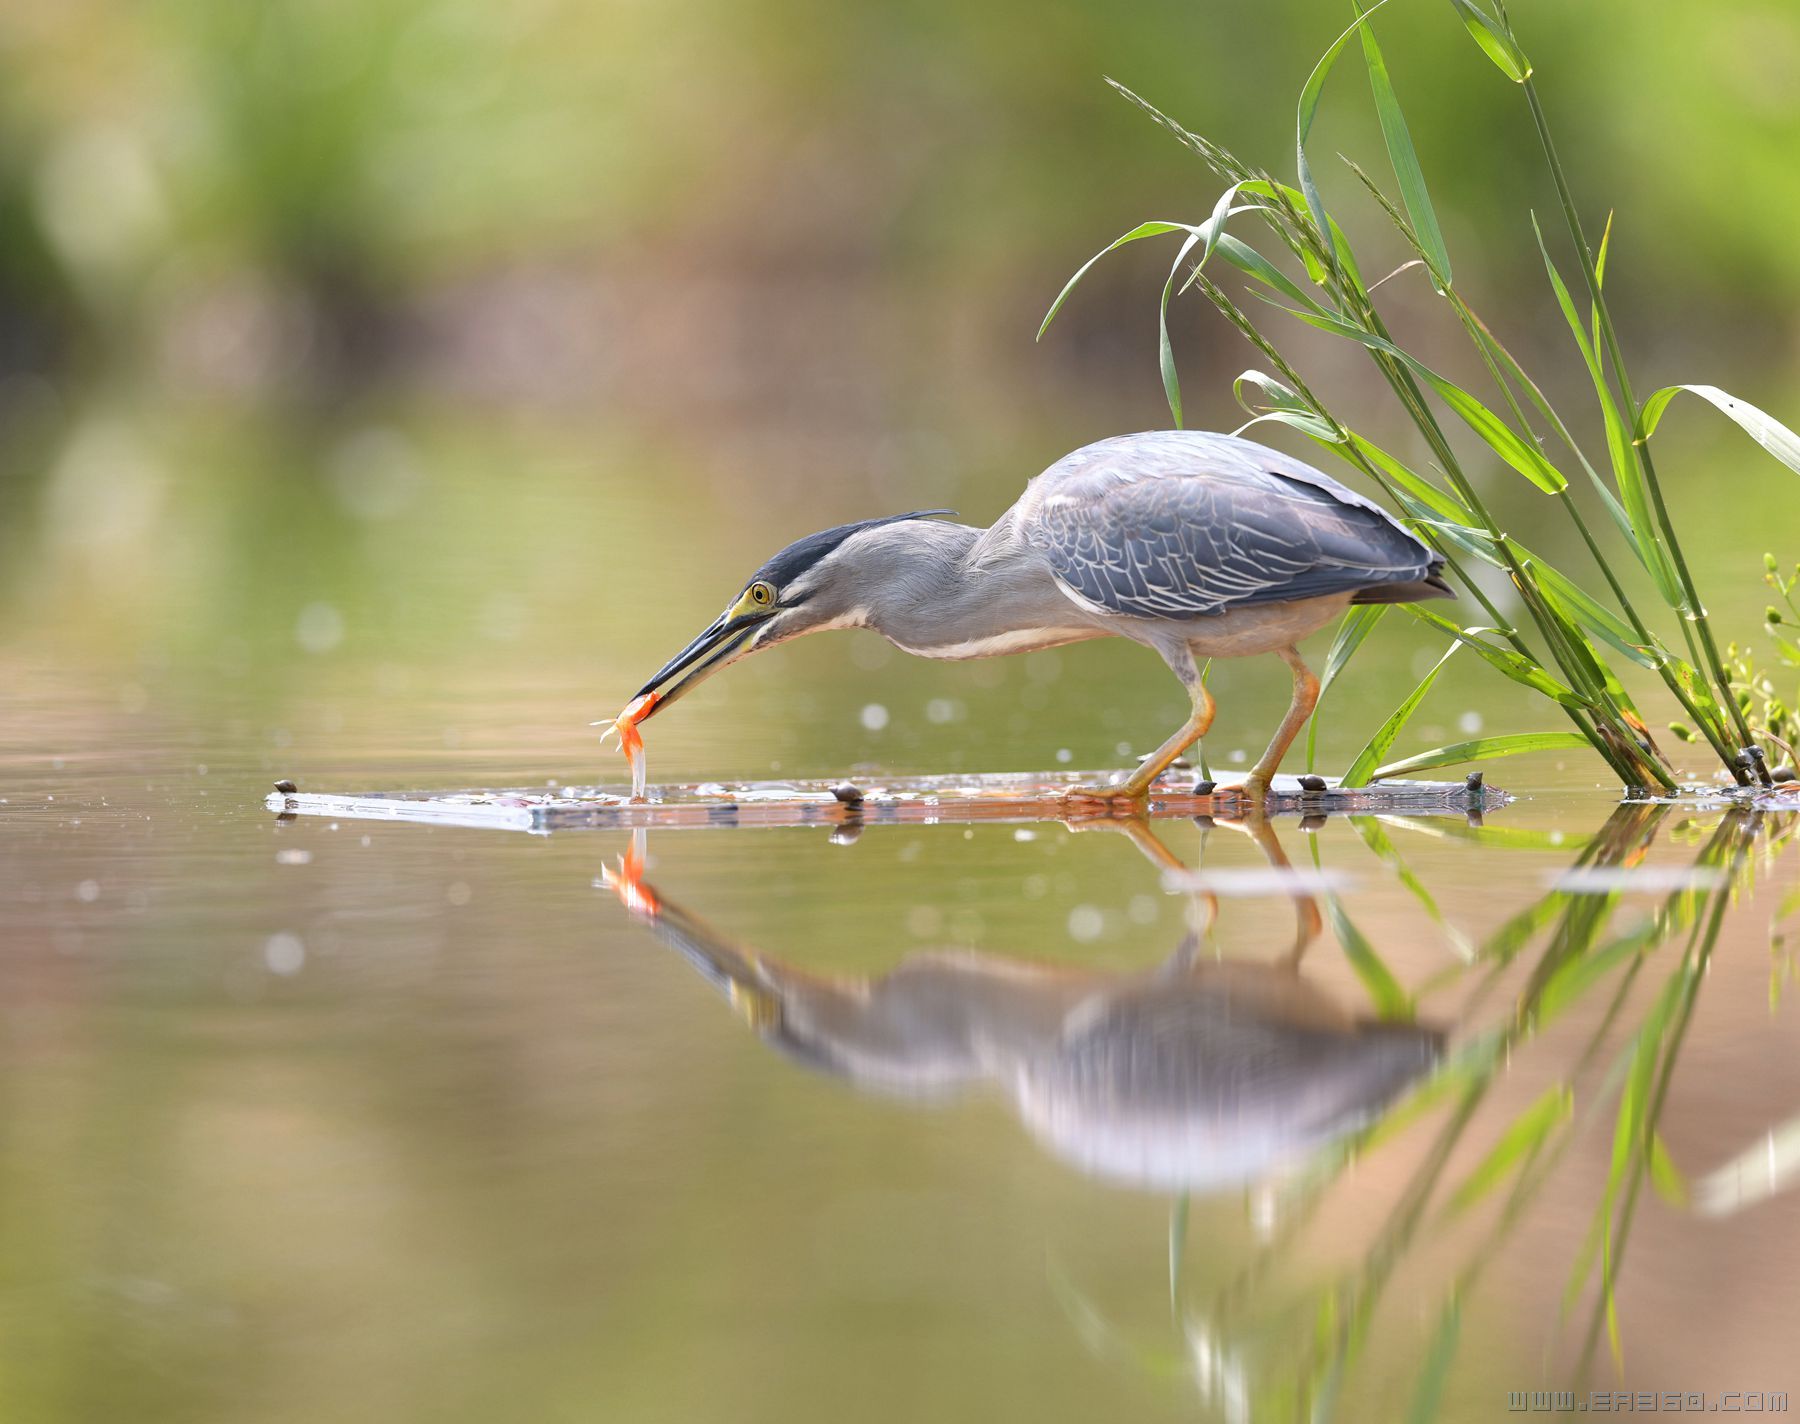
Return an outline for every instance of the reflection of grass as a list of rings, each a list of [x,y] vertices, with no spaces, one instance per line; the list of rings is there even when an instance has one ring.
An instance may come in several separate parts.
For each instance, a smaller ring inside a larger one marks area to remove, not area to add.
[[[1489,57],[1521,89],[1556,188],[1588,306],[1581,311],[1539,235],[1546,271],[1590,379],[1606,435],[1606,458],[1592,461],[1547,396],[1466,300],[1457,283],[1400,105],[1366,16],[1344,32],[1315,68],[1299,99],[1296,186],[1282,183],[1121,90],[1198,154],[1228,186],[1205,223],[1142,223],[1112,245],[1178,232],[1186,235],[1162,293],[1161,368],[1171,413],[1182,424],[1181,395],[1168,337],[1167,306],[1185,264],[1195,261],[1182,290],[1196,285],[1261,353],[1275,372],[1246,372],[1236,387],[1254,420],[1283,422],[1337,452],[1383,489],[1479,604],[1487,626],[1458,628],[1424,609],[1408,609],[1507,676],[1559,706],[1575,732],[1487,736],[1379,769],[1437,675],[1435,667],[1390,716],[1351,767],[1351,785],[1377,774],[1566,745],[1591,745],[1628,787],[1675,787],[1676,776],[1600,646],[1655,672],[1723,767],[1741,786],[1768,774],[1755,730],[1736,696],[1660,483],[1649,441],[1668,402],[1683,389],[1710,401],[1784,462],[1800,471],[1800,438],[1762,412],[1711,386],[1670,386],[1640,401],[1633,389],[1604,288],[1607,240],[1590,246],[1523,53],[1501,5],[1494,16],[1459,0],[1458,10]],[[1394,203],[1355,163],[1350,166],[1415,256],[1391,276],[1420,268],[1473,346],[1502,407],[1499,411],[1414,356],[1389,331],[1349,240],[1328,212],[1308,161],[1307,143],[1327,75],[1353,36],[1359,38],[1401,200]],[[1239,269],[1255,295],[1307,326],[1357,343],[1367,351],[1444,478],[1440,483],[1363,436],[1314,392],[1264,331],[1202,270],[1215,255]],[[1441,407],[1478,438],[1485,452],[1555,501],[1606,583],[1607,601],[1597,598],[1504,531],[1437,413]],[[1546,448],[1528,411],[1583,472],[1623,547],[1674,615],[1685,653],[1674,651],[1650,628]],[[1253,214],[1305,272],[1298,280],[1225,228],[1230,216]],[[1480,564],[1500,571],[1520,598],[1526,626],[1515,626],[1471,571]],[[1355,614],[1333,651],[1340,666],[1374,620]],[[1051,307],[1048,325],[1085,266]]]
[[[1355,1135],[1330,1147],[1289,1190],[1276,1230],[1256,1254],[1199,1308],[1190,1302],[1185,1273],[1187,1202],[1177,1201],[1171,1223],[1171,1294],[1178,1329],[1188,1341],[1207,1340],[1215,1357],[1232,1361],[1253,1418],[1328,1418],[1366,1352],[1377,1310],[1396,1271],[1417,1249],[1440,1247],[1489,1203],[1499,1202],[1446,1280],[1432,1322],[1416,1347],[1410,1419],[1434,1418],[1458,1358],[1464,1309],[1573,1144],[1605,1111],[1614,1124],[1608,1174],[1564,1294],[1564,1313],[1593,1290],[1575,1368],[1585,1376],[1602,1329],[1621,1361],[1616,1292],[1643,1184],[1683,1209],[1690,1193],[1660,1134],[1660,1119],[1710,959],[1731,903],[1748,889],[1758,867],[1774,864],[1796,832],[1795,819],[1732,809],[1705,834],[1692,864],[1692,882],[1668,894],[1642,924],[1615,925],[1622,892],[1586,893],[1554,888],[1487,936],[1458,975],[1477,975],[1477,1003],[1542,933],[1544,942],[1499,1026],[1468,1039],[1427,1084]],[[1352,1169],[1434,1115],[1442,1117],[1359,1260],[1321,1288],[1295,1300],[1270,1302],[1282,1264],[1301,1255],[1324,1201]],[[1565,1070],[1478,1146],[1470,1140],[1478,1111],[1523,1048],[1577,1005],[1593,1000],[1600,1011]],[[1666,806],[1628,805],[1577,855],[1577,868],[1628,870],[1639,864],[1670,814]],[[1376,983],[1358,966],[1378,1011],[1399,988],[1384,968]],[[1161,1353],[1123,1350],[1116,1334],[1110,1347],[1168,1373]],[[1370,849],[1396,865],[1394,848],[1378,835]],[[1659,966],[1658,950],[1679,939],[1679,958]],[[1623,1028],[1626,1043],[1607,1063],[1604,1051]],[[1647,973],[1659,977],[1646,1002],[1642,983]]]
[[[1333,1314],[1343,1322],[1316,1350],[1305,1377],[1327,1399],[1362,1351],[1371,1317],[1395,1265],[1412,1243],[1441,1187],[1449,1191],[1438,1218],[1444,1222],[1506,1188],[1496,1220],[1448,1286],[1438,1325],[1421,1366],[1414,1411],[1424,1418],[1439,1395],[1456,1346],[1460,1303],[1471,1294],[1572,1140],[1577,1086],[1609,1035],[1636,976],[1656,948],[1687,930],[1685,949],[1633,1034],[1617,1117],[1611,1172],[1595,1217],[1603,1277],[1583,1356],[1584,1363],[1601,1321],[1610,1322],[1617,1349],[1615,1284],[1639,1186],[1647,1174],[1672,1198],[1681,1195],[1680,1180],[1655,1129],[1705,963],[1717,939],[1734,886],[1729,881],[1709,890],[1679,889],[1665,900],[1648,924],[1608,937],[1619,894],[1579,895],[1553,890],[1540,902],[1559,911],[1548,941],[1503,1027],[1472,1042],[1448,1065],[1429,1093],[1449,1095],[1452,1110],[1362,1266],[1333,1288]],[[1478,1162],[1452,1187],[1446,1166],[1479,1105],[1517,1049],[1608,979],[1616,979],[1612,1000],[1570,1070],[1512,1118]],[[1624,867],[1639,857],[1663,818],[1663,808],[1625,807],[1579,864]],[[1724,819],[1695,862],[1697,868],[1724,867],[1737,877],[1760,826],[1754,814],[1733,813]],[[1497,935],[1495,947],[1513,948],[1516,920]],[[1576,1266],[1575,1287],[1587,1279],[1592,1251]]]

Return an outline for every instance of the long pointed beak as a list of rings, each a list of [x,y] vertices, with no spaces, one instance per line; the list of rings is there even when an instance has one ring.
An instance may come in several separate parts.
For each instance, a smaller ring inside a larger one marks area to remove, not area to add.
[[[686,693],[723,665],[770,615],[735,616],[733,610],[722,615],[655,674],[640,690],[638,697],[654,692],[659,692],[658,700],[645,715],[644,720]],[[665,691],[665,686],[684,671],[688,674]]]

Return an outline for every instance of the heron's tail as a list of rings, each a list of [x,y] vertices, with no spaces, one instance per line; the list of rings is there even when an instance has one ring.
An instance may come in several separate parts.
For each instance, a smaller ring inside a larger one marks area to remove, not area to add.
[[[1373,585],[1356,591],[1351,598],[1351,604],[1386,604],[1405,603],[1440,598],[1456,598],[1455,592],[1444,580],[1438,570],[1434,569],[1423,578],[1404,582]]]

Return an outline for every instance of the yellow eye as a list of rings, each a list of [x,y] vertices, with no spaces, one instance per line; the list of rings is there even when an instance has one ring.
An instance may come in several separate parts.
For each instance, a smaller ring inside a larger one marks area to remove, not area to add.
[[[768,584],[760,581],[750,586],[749,595],[752,602],[758,606],[765,607],[770,605],[774,600],[775,594],[773,588]]]

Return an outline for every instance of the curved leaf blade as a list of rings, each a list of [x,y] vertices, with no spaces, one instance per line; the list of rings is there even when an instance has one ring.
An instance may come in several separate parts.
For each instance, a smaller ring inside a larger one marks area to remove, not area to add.
[[[1423,770],[1544,750],[1586,750],[1591,746],[1586,737],[1577,732],[1541,732],[1490,736],[1444,746],[1379,767],[1371,775],[1376,780],[1407,775]]]
[[[1324,897],[1326,914],[1339,944],[1369,996],[1379,1019],[1385,1022],[1410,1021],[1414,1012],[1413,1001],[1369,939],[1351,921],[1335,894]]]
[[[1382,725],[1359,754],[1341,780],[1341,786],[1351,788],[1367,785],[1378,765],[1417,710],[1444,666],[1464,644],[1454,641],[1439,660]]]
[[[1220,255],[1247,275],[1315,312],[1323,313],[1323,309],[1283,272],[1249,244],[1227,234],[1221,234],[1217,246]]]
[[[1550,1136],[1572,1116],[1574,1095],[1566,1084],[1557,1083],[1517,1116],[1495,1145],[1463,1182],[1447,1203],[1445,1209],[1447,1215],[1460,1214],[1494,1189],[1512,1172],[1523,1166],[1540,1152]]]
[[[1152,220],[1142,224],[1117,238],[1083,264],[1066,283],[1048,310],[1037,332],[1037,340],[1041,338],[1074,289],[1091,268],[1105,256],[1128,243],[1177,231],[1193,231],[1192,225]]]
[[[1478,45],[1513,82],[1522,84],[1532,75],[1532,67],[1511,34],[1469,0],[1450,0]]]
[[[1318,311],[1290,310],[1290,314],[1314,327],[1358,342],[1366,347],[1398,359],[1434,389],[1443,401],[1504,461],[1546,493],[1557,493],[1567,487],[1567,480],[1536,444],[1521,437],[1486,405],[1395,344],[1332,315]]]
[[[1548,674],[1541,666],[1515,651],[1488,643],[1477,635],[1495,630],[1483,628],[1462,628],[1427,609],[1411,604],[1405,606],[1409,614],[1468,646],[1491,665],[1513,680],[1566,706],[1585,709],[1591,704],[1567,686]]]
[[[1361,644],[1392,605],[1374,604],[1353,607],[1346,613],[1330,646],[1320,678],[1319,697],[1320,702]],[[1314,712],[1308,723],[1306,765],[1309,773],[1314,766],[1318,720],[1316,702]]]
[[[1241,408],[1252,417],[1239,431],[1262,421],[1274,420],[1292,426],[1315,439],[1333,445],[1341,443],[1334,427],[1319,415],[1293,390],[1284,383],[1260,371],[1246,370],[1233,382],[1233,394]],[[1245,386],[1255,386],[1269,403],[1259,408],[1246,395]]]
[[[1700,384],[1678,384],[1658,390],[1644,404],[1642,415],[1642,440],[1653,435],[1668,405],[1677,394],[1685,391],[1696,395],[1709,402],[1737,424],[1755,441],[1791,470],[1800,473],[1800,435],[1767,413],[1715,386]]]
[[[1196,274],[1203,267],[1216,248],[1226,222],[1232,214],[1246,210],[1247,206],[1233,207],[1232,203],[1241,185],[1233,183],[1218,199],[1207,221],[1197,228],[1191,228],[1172,265],[1161,295],[1159,307],[1159,367],[1166,397],[1176,429],[1184,428],[1179,380],[1168,329],[1168,308],[1182,264],[1197,244],[1203,244],[1200,258],[1195,269]]]
[[[1188,236],[1178,252],[1162,291],[1159,306],[1159,368],[1166,398],[1176,430],[1184,428],[1180,388],[1168,327],[1168,309],[1176,278],[1189,253],[1202,237],[1196,231]]]

